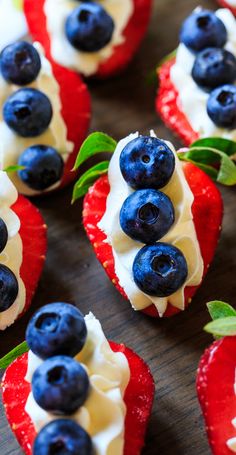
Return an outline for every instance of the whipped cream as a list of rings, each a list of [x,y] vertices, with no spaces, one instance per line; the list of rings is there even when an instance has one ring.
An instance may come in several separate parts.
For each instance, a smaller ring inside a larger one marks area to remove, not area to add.
[[[105,336],[100,323],[91,312],[85,318],[88,333],[86,342],[82,351],[75,357],[87,371],[90,382],[90,390],[88,398],[83,405],[75,414],[70,417],[83,427],[88,433],[91,436],[96,455],[123,455],[126,408],[123,397],[130,378],[130,369],[125,355],[120,352],[114,353],[111,348]],[[37,432],[51,421],[60,418],[41,409],[34,399],[31,392],[28,397],[25,409],[34,424],[35,428]],[[31,382],[33,374],[36,369],[43,361],[41,360],[30,351],[28,355],[28,368],[26,378],[27,382]]]
[[[0,171],[0,216],[4,221],[7,227],[8,233],[8,240],[4,249],[0,254],[0,263],[8,267],[15,275],[18,282],[19,290],[18,295],[14,303],[6,310],[0,313],[0,330],[4,330],[15,321],[17,317],[24,309],[26,298],[26,292],[24,284],[20,276],[20,270],[23,258],[23,247],[21,238],[19,233],[20,225],[20,220],[11,207],[16,201],[18,197],[18,194],[16,189],[5,172]]]
[[[221,137],[236,140],[236,129],[232,130],[217,127],[210,118],[207,113],[207,102],[210,94],[202,90],[195,82],[191,75],[192,70],[195,59],[195,55],[181,42],[177,50],[176,63],[172,66],[170,76],[173,83],[178,92],[178,100],[179,108],[185,115],[194,131],[199,134],[200,137]],[[227,30],[228,36],[228,40],[225,46],[226,49],[236,56],[236,21],[232,13],[227,9],[220,9],[216,11],[217,17],[223,22]]]
[[[235,7],[236,7],[236,0],[226,0],[228,5]]]
[[[64,29],[65,22],[72,10],[79,6],[78,0],[46,0],[44,6],[44,10],[47,20],[47,29],[50,35],[51,45],[51,53],[54,60],[63,66],[73,69],[87,76],[91,76],[97,72],[99,65],[111,57],[114,51],[114,47],[124,43],[124,38],[123,33],[134,11],[134,0],[99,0],[98,2],[104,7],[107,12],[114,20],[115,26],[111,42],[98,52],[82,52],[74,48],[67,39]]]
[[[6,46],[17,40],[21,38],[27,34],[27,27],[25,18],[23,12],[20,8],[15,6],[16,1],[12,0],[0,0],[0,31],[1,29],[0,38],[0,51]]]
[[[229,439],[226,443],[228,447],[232,452],[236,453],[236,436],[234,437]],[[232,420],[232,424],[236,430],[236,417]],[[235,377],[234,390],[235,396],[236,394],[236,370],[235,372]]]
[[[38,42],[33,45],[37,50],[41,59],[41,69],[39,75],[33,83],[27,86],[38,89],[48,96],[51,102],[53,110],[53,116],[48,128],[43,134],[32,138],[25,138],[18,135],[8,127],[3,118],[1,109],[0,114],[0,162],[3,170],[9,166],[17,164],[19,157],[24,150],[29,147],[36,144],[45,145],[49,145],[55,148],[61,155],[65,163],[69,154],[73,149],[73,143],[67,141],[67,128],[61,113],[60,87],[53,75],[51,65],[45,57],[41,46]],[[7,83],[0,74],[0,105],[2,106],[8,97],[21,87]],[[41,192],[33,190],[23,183],[16,173],[8,174],[19,192],[30,196],[40,194]],[[53,187],[50,187],[47,191],[59,185],[58,181]]]
[[[201,283],[203,272],[203,262],[197,238],[191,209],[194,198],[184,175],[181,164],[171,143],[167,143],[175,155],[176,160],[174,173],[170,181],[161,191],[169,196],[175,208],[175,223],[166,235],[158,241],[169,243],[179,248],[185,256],[188,267],[188,276],[184,285],[176,292],[167,298],[160,298],[148,295],[142,292],[135,283],[133,277],[132,268],[135,257],[144,244],[136,241],[127,236],[120,227],[119,216],[121,207],[126,198],[134,191],[124,180],[120,170],[119,161],[121,152],[128,143],[139,136],[139,133],[134,133],[119,142],[110,162],[108,174],[110,186],[110,192],[107,199],[106,210],[103,217],[98,224],[99,228],[106,234],[108,243],[112,246],[112,250],[115,264],[115,272],[121,286],[124,290],[135,310],[141,310],[153,304],[156,306],[160,316],[164,315],[169,301],[174,307],[184,310],[185,305],[184,290],[186,286],[194,286]],[[155,133],[151,131],[151,136],[156,137]]]

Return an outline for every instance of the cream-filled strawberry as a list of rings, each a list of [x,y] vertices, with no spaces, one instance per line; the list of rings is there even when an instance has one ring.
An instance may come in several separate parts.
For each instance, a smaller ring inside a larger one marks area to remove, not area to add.
[[[0,330],[4,330],[9,326],[28,309],[40,277],[45,258],[46,248],[46,225],[38,210],[26,199],[22,196],[19,197],[16,189],[5,172],[0,171],[0,235],[1,239],[0,244],[0,280],[1,284],[0,295]]]
[[[99,321],[90,313],[84,318],[78,309],[69,304],[61,303],[54,303],[42,307],[31,319],[26,332],[26,342],[30,351],[17,358],[7,369],[2,382],[3,400],[8,420],[25,453],[37,455],[53,452],[59,446],[65,453],[78,454],[117,455],[140,454],[144,441],[145,432],[153,401],[154,385],[150,371],[141,358],[124,346],[107,341]],[[15,381],[21,385],[13,406],[11,399],[15,386]]]
[[[10,45],[3,49],[0,55],[0,103],[2,107],[0,118],[0,132],[1,138],[0,157],[3,168],[18,165],[23,166],[18,172],[9,174],[17,188],[19,192],[30,196],[35,195],[58,188],[70,181],[74,176],[71,170],[75,152],[83,140],[86,133],[89,121],[89,98],[86,87],[76,75],[49,62],[45,57],[40,43],[31,44],[22,41]]]
[[[156,103],[157,110],[165,122],[173,131],[179,135],[187,146],[198,138],[211,137],[219,137],[234,140],[236,139],[236,39],[236,22],[234,17],[228,9],[220,9],[215,12],[203,9],[199,7],[184,21],[180,33],[180,44],[175,57],[167,58],[166,62],[159,68],[158,73],[160,83]]]
[[[86,76],[108,77],[120,71],[128,64],[138,48],[147,28],[151,12],[152,0],[101,0],[89,2],[72,0],[41,0],[36,3],[31,0],[24,0],[24,9],[30,32],[35,39],[41,42],[47,53],[51,55],[52,59],[61,65],[76,71]]]
[[[180,162],[172,144],[158,139],[152,131],[150,136],[144,136],[134,133],[117,143],[107,136],[95,133],[84,143],[78,156],[76,166],[80,165],[87,158],[93,154],[103,151],[114,151],[110,162],[107,176],[101,177],[89,191],[84,200],[83,222],[89,238],[94,246],[95,252],[111,280],[122,294],[129,299],[134,309],[144,311],[153,316],[168,316],[185,309],[203,278],[212,259],[219,235],[222,216],[222,204],[220,195],[216,187],[206,175],[192,164]],[[91,184],[91,179],[107,171],[107,161],[99,164],[79,180],[74,189],[74,199],[81,196]],[[205,230],[205,219],[211,231]]]
[[[229,8],[235,16],[236,14],[236,1],[234,0],[217,0],[220,5],[225,8]]]
[[[205,330],[211,333],[218,338],[204,353],[199,364],[197,375],[197,389],[198,397],[204,417],[210,446],[214,455],[233,455],[236,451],[236,358],[235,354],[236,348],[236,310],[224,302],[215,301],[209,303],[208,307],[214,320],[205,327]]]

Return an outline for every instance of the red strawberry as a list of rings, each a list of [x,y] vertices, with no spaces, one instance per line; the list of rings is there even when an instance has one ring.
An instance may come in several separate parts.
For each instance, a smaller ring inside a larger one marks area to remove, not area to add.
[[[229,4],[227,0],[218,0],[218,2],[221,6],[225,8],[229,8],[234,15],[236,16],[236,7],[233,7],[233,6]]]
[[[185,175],[189,185],[194,195],[194,202],[192,208],[193,217],[196,231],[204,263],[204,276],[206,273],[210,263],[212,261],[219,237],[221,227],[223,207],[220,193],[210,178],[202,171],[189,162],[183,165]],[[86,231],[95,251],[96,256],[103,266],[107,274],[113,283],[123,296],[127,298],[124,291],[119,284],[118,278],[115,273],[114,266],[114,262],[111,246],[103,242],[106,238],[105,234],[99,229],[97,225],[104,213],[106,208],[106,200],[109,193],[109,184],[107,175],[99,179],[89,191],[84,200],[83,222]],[[185,305],[188,306],[198,287],[187,287],[185,290]],[[149,315],[154,317],[158,317],[158,313],[153,304],[143,311]],[[180,311],[169,304],[164,316],[172,316]]]
[[[122,70],[129,62],[137,50],[146,32],[150,17],[152,4],[152,0],[133,0],[134,6],[134,13],[130,19],[123,34],[125,39],[123,44],[116,46],[114,53],[107,61],[101,64],[96,75],[103,78],[110,76]],[[34,0],[24,0],[24,9],[30,32],[34,39],[40,42],[45,49],[47,56],[50,57],[50,38],[47,31],[46,24],[46,18],[43,9],[45,0],[39,0],[35,3]]]
[[[125,393],[125,402],[127,406],[127,413],[125,423],[125,442],[124,455],[139,455],[143,446],[146,428],[151,411],[154,395],[154,384],[152,376],[149,369],[142,359],[136,354],[125,346],[110,342],[111,350],[124,353],[128,360],[131,374],[131,378]],[[30,384],[24,380],[27,369],[28,354],[25,354],[18,358],[8,367],[2,380],[3,400],[8,421],[20,444],[26,455],[32,454],[32,446],[36,433],[32,422],[29,416],[25,411],[25,406],[30,390]]]
[[[236,349],[236,337],[231,335],[213,343],[208,350],[206,350],[200,362],[197,377],[197,390],[198,396],[206,423],[206,427],[210,444],[214,455],[232,455],[233,452],[227,447],[226,442],[231,438],[236,437],[236,431],[232,425],[232,421],[236,416],[236,397],[234,389],[235,377],[236,359],[235,355]]]
[[[166,125],[176,133],[184,143],[187,147],[194,142],[199,138],[198,134],[193,130],[187,119],[185,115],[181,110],[178,101],[178,93],[171,80],[170,75],[170,71],[175,62],[175,58],[171,58],[171,59],[167,61],[160,67],[158,71],[159,83],[159,88],[156,100],[156,107],[157,111]]]
[[[21,224],[19,233],[21,237],[23,245],[23,259],[20,271],[20,275],[25,286],[26,292],[26,303],[23,311],[21,315],[25,313],[29,307],[38,284],[42,271],[45,260],[47,245],[47,239],[46,234],[47,228],[44,220],[38,209],[27,199],[19,194],[17,201],[11,208],[16,213],[20,220]]]

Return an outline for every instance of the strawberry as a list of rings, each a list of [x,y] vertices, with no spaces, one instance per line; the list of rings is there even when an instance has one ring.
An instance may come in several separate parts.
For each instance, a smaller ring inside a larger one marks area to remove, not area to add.
[[[204,417],[209,441],[213,455],[231,455],[233,453],[227,445],[227,441],[232,438],[236,437],[236,431],[232,423],[236,416],[236,396],[234,387],[235,381],[235,373],[236,363],[235,359],[236,343],[236,336],[227,336],[214,342],[205,352],[200,361],[196,382],[198,397]],[[216,315],[216,320],[206,326],[206,331],[214,332],[217,324],[219,329],[221,323],[234,319],[234,329],[231,334],[236,334],[236,312],[232,309],[234,316],[230,317],[228,315],[222,319]],[[220,308],[230,307],[222,302],[213,302],[207,305]]]
[[[21,224],[19,233],[21,237],[23,245],[23,259],[20,271],[20,275],[25,286],[26,292],[26,301],[24,309],[20,316],[26,312],[30,305],[36,289],[44,265],[47,246],[47,241],[46,232],[47,228],[43,218],[38,209],[27,199],[21,195],[19,195],[17,201],[11,208],[16,213],[20,220]]]
[[[227,0],[218,0],[218,2],[220,5],[221,6],[225,8],[229,8],[234,15],[236,16],[236,7],[233,6],[229,4]]]
[[[190,163],[184,163],[183,167],[186,179],[194,196],[194,200],[192,208],[193,219],[204,263],[204,275],[206,274],[210,263],[212,261],[217,244],[221,227],[223,207],[220,193],[214,184],[208,176],[194,165]],[[111,247],[108,243],[104,243],[106,236],[97,225],[103,216],[106,209],[106,200],[109,193],[109,184],[107,176],[103,176],[90,188],[84,199],[83,222],[87,235],[93,246],[96,256],[103,266],[107,274],[120,293],[127,299],[124,291],[119,284],[119,280],[115,273],[114,266],[114,260]],[[188,305],[199,286],[195,287],[187,287],[185,290],[185,305]],[[143,311],[153,317],[158,317],[158,312],[153,304]],[[180,311],[169,304],[164,316],[172,316]]]
[[[123,33],[124,39],[123,43],[115,47],[114,52],[110,58],[99,66],[96,76],[103,78],[113,75],[116,73],[121,71],[130,61],[137,50],[146,32],[150,17],[152,4],[152,0],[133,0],[134,6],[134,12],[127,25]],[[46,24],[46,18],[43,10],[44,6],[45,0],[40,0],[36,2],[32,0],[24,0],[24,9],[30,32],[34,39],[40,42],[43,46],[46,52],[46,54],[50,59],[50,37],[48,34]]]
[[[146,428],[151,411],[154,395],[154,384],[152,376],[149,369],[142,359],[135,353],[131,350],[123,345],[110,342],[110,346],[114,352],[122,352],[126,357],[128,361],[131,375],[129,383],[126,390],[124,399],[127,407],[127,411],[125,423],[125,442],[124,455],[139,455],[143,446]],[[29,416],[25,411],[25,406],[30,390],[30,384],[24,380],[27,369],[28,354],[25,353],[14,361],[7,369],[2,380],[3,401],[7,418],[11,427],[25,454],[30,455],[32,452],[32,445],[36,435],[34,426]]]
[[[159,84],[159,88],[156,100],[156,109],[159,114],[164,122],[183,142],[187,146],[188,146],[199,138],[198,134],[193,130],[187,119],[185,115],[181,110],[179,106],[178,99],[178,93],[171,80],[170,75],[170,71],[175,62],[175,58],[169,58],[158,70]]]

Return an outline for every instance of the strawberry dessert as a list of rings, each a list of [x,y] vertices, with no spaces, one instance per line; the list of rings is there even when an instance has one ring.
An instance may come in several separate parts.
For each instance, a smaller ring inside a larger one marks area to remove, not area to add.
[[[9,326],[28,309],[35,291],[41,274],[45,259],[46,249],[46,225],[39,211],[23,196],[19,196],[16,189],[5,172],[0,171],[0,279],[1,283],[0,294],[0,330],[4,330]]]
[[[138,133],[132,134],[120,141],[114,148],[107,175],[102,176],[89,190],[84,200],[83,221],[85,229],[97,256],[111,280],[124,297],[128,298],[134,310],[141,310],[154,317],[169,316],[185,309],[202,281],[212,259],[218,242],[222,218],[222,203],[220,193],[209,177],[191,163],[182,163],[178,158],[173,145],[157,138],[153,131],[149,136],[143,136]],[[90,155],[93,151],[88,145],[89,138],[79,153],[77,163],[82,160],[86,148]],[[74,199],[81,196],[79,187],[80,181],[85,181],[83,176],[75,186]],[[85,190],[92,184],[88,175]],[[99,137],[96,136],[95,146],[98,147]],[[101,143],[103,150],[107,150],[105,143]],[[93,168],[91,176],[96,175]],[[103,163],[99,163],[101,171]]]
[[[235,356],[236,348],[236,311],[232,307],[225,303],[216,301],[208,304],[215,320],[207,325],[205,329],[218,338],[205,352],[201,359],[197,374],[197,390],[198,396],[206,424],[206,430],[213,455],[232,455],[236,453],[236,360]]]
[[[36,195],[61,187],[71,181],[75,177],[71,170],[77,152],[86,135],[90,117],[90,102],[86,86],[76,74],[50,62],[45,56],[42,47],[39,43],[31,44],[23,40],[9,45],[3,49],[0,55],[0,103],[1,107],[0,122],[1,149],[1,163],[4,170],[15,165],[18,172],[11,172],[9,175],[19,192],[29,196]]]
[[[121,71],[130,61],[137,50],[146,32],[151,12],[152,0],[101,0],[88,2],[72,0],[40,0],[36,2],[32,0],[24,0],[24,9],[30,32],[34,39],[40,42],[45,49],[47,55],[51,55],[52,59],[64,67],[69,68],[86,76],[98,76],[104,78]]]
[[[236,17],[236,0],[217,0],[220,5],[225,8],[229,8]]]
[[[9,423],[26,455],[35,455],[67,453],[73,455],[139,455],[144,444],[145,433],[152,406],[154,394],[154,383],[149,368],[134,352],[122,345],[107,341],[100,323],[91,312],[85,318],[75,306],[63,303],[52,303],[41,308],[30,321],[26,332],[27,352],[19,357],[7,368],[2,381],[3,402]]]
[[[218,137],[236,140],[236,56],[236,21],[232,13],[227,9],[220,9],[215,12],[198,7],[184,22],[180,32],[180,43],[177,49],[176,56],[167,58],[157,71],[160,83],[156,101],[156,107],[163,120],[183,141],[187,146],[199,138],[212,137]]]

